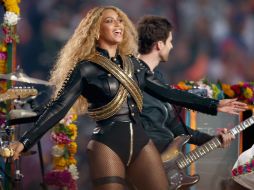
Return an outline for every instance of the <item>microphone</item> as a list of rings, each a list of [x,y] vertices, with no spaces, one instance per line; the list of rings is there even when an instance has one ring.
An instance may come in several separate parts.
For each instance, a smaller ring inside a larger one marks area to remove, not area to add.
[[[14,109],[16,110],[11,110],[9,113],[9,115],[10,119],[14,119],[27,118],[37,116],[37,113],[35,112],[22,109]]]

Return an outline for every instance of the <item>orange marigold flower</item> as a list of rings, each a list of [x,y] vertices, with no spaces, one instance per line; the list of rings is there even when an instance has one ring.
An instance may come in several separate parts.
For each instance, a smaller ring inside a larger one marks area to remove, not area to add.
[[[70,156],[68,160],[68,165],[74,164],[75,166],[77,163],[76,159],[72,156]]]
[[[55,167],[55,168],[60,169],[60,168],[64,169],[67,165],[67,160],[66,162],[65,158],[61,157],[54,157],[53,163]]]
[[[68,150],[70,153],[71,154],[75,154],[77,151],[77,143],[73,142],[71,142],[68,146]]]
[[[230,85],[226,84],[222,84],[222,89],[227,96],[230,97],[234,97],[235,96],[235,92],[232,90]]]
[[[192,88],[192,87],[187,85],[182,81],[178,83],[178,85],[180,88],[180,89],[184,90],[188,90]]]

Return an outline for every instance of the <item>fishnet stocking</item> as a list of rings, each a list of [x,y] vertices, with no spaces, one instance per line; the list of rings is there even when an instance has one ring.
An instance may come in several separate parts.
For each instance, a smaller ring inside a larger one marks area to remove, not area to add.
[[[132,182],[131,183],[135,185],[135,188],[131,188],[134,190],[134,189],[141,190],[168,190],[169,188],[168,182],[163,168],[161,159],[159,154],[151,140],[142,150],[139,155],[129,167],[127,170],[128,179]]]
[[[103,144],[93,140],[91,140],[88,145],[88,152],[89,160],[91,175],[92,180],[94,180],[100,178],[113,176],[117,176],[122,178],[125,179],[125,169],[124,165],[121,160],[114,151],[113,152],[110,148]],[[97,186],[94,186],[93,190],[124,190],[125,188],[122,184],[116,183],[108,183],[106,184],[101,185]]]

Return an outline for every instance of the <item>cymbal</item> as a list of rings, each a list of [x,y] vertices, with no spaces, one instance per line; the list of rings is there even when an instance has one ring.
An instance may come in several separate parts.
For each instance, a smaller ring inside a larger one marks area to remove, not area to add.
[[[47,81],[46,81],[39,79],[30,77],[24,73],[23,73],[21,69],[20,69],[15,72],[7,74],[0,74],[0,79],[10,80],[15,81],[27,83],[37,84],[48,85],[52,85]]]

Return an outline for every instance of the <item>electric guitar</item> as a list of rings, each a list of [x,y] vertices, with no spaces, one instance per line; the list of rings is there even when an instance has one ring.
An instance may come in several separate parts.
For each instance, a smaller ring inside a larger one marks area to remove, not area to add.
[[[174,140],[162,154],[161,156],[163,163],[168,179],[170,187],[169,190],[176,190],[183,186],[189,185],[193,185],[199,181],[199,175],[194,175],[192,176],[186,175],[184,169],[197,160],[213,150],[221,146],[221,142],[219,137],[215,137],[201,146],[184,155],[182,152],[182,146],[188,142],[191,136],[182,135],[175,138]],[[236,135],[250,126],[254,124],[254,116],[252,116],[245,120],[230,130],[229,129],[229,133]]]
[[[9,89],[5,92],[1,94],[0,95],[0,102],[13,99],[19,99],[26,98],[31,96],[35,96],[39,93],[38,92],[36,89],[32,88],[18,87],[14,87]]]

